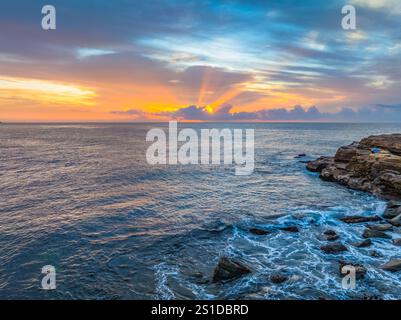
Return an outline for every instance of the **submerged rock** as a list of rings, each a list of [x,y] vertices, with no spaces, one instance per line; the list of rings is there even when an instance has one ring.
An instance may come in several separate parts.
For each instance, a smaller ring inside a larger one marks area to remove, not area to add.
[[[365,277],[367,270],[363,265],[353,263],[341,260],[340,262],[339,260],[339,271],[340,275],[344,275],[342,272],[343,268],[346,266],[351,266],[355,268],[355,273],[356,279],[361,279]]]
[[[257,235],[265,235],[270,233],[269,231],[261,229],[256,228],[252,228],[248,231],[250,231],[250,233]]]
[[[324,237],[325,235],[326,240],[330,241],[334,241],[339,239],[339,235],[333,230],[326,230],[324,233]]]
[[[339,243],[335,243],[327,245],[321,247],[320,249],[326,253],[331,254],[339,253],[342,252],[347,251],[347,249],[343,244]]]
[[[288,276],[281,274],[273,274],[270,278],[271,282],[276,283],[274,284],[279,284],[284,282],[288,280]]]
[[[371,239],[365,239],[365,240],[358,242],[354,242],[351,244],[355,247],[364,248],[362,247],[367,247],[371,245],[372,245],[372,243]]]
[[[369,252],[369,254],[371,257],[378,258],[382,257],[383,255],[379,252],[375,250],[371,250],[373,251]]]
[[[363,233],[363,237],[366,238],[380,238],[391,239],[391,236],[381,231],[368,229],[365,229]]]
[[[340,218],[338,219],[346,223],[351,224],[357,223],[372,222],[380,221],[382,219],[378,216],[376,215],[374,216],[369,216],[371,217],[365,216],[348,216]]]
[[[401,199],[401,134],[385,135],[373,136],[363,139],[359,142],[355,142],[350,145],[339,148],[334,157],[322,157],[307,164],[307,170],[314,172],[319,172],[321,180],[333,181],[351,188],[369,192],[387,199]],[[372,152],[373,148],[378,148],[380,152],[376,153]]]
[[[381,267],[382,269],[387,271],[396,272],[401,271],[401,259],[395,259],[397,260],[392,260],[387,263]]]
[[[280,227],[279,229],[284,231],[291,232],[299,232],[299,228],[296,226],[288,226],[284,227]]]
[[[251,273],[253,271],[249,267],[239,261],[235,261],[227,257],[221,257],[216,268],[214,272],[213,279],[213,283],[224,281],[232,280],[240,277],[247,274]]]

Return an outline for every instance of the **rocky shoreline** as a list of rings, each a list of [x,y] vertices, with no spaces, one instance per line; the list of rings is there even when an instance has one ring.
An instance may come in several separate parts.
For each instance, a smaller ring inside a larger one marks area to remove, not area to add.
[[[314,172],[319,172],[319,176],[322,180],[336,182],[351,188],[371,193],[379,197],[390,200],[401,200],[401,134],[371,136],[360,141],[339,148],[334,157],[321,157],[314,161],[310,161],[307,165],[308,170]]]
[[[341,260],[341,253],[360,248],[374,248],[376,239],[386,242],[389,246],[394,246],[394,250],[400,252],[399,258],[393,258],[378,267],[386,272],[396,273],[401,271],[401,236],[395,239],[391,234],[401,234],[401,134],[372,136],[338,149],[335,157],[321,157],[314,161],[307,162],[307,170],[318,173],[322,180],[335,182],[353,189],[360,190],[371,193],[383,199],[390,200],[383,214],[379,215],[347,215],[337,219],[344,224],[361,226],[359,235],[361,240],[356,242],[342,241],[341,235],[331,228],[327,228],[321,236],[326,243],[319,248],[324,255],[331,256],[339,255],[338,264],[338,270],[341,277],[344,266],[351,266],[355,268],[357,281],[363,279],[368,271],[364,265],[349,261]],[[214,272],[213,283],[225,282],[240,278],[254,272],[246,262],[230,257],[225,256],[220,258]],[[271,284],[279,285],[287,281],[289,275],[277,273],[271,273],[270,280]],[[249,233],[261,237],[268,237],[272,231],[264,228],[253,227],[249,229]],[[294,225],[278,228],[278,231],[299,232],[299,226]],[[380,298],[369,295],[360,298],[365,299]],[[371,257],[379,255],[378,251],[372,250]],[[306,156],[300,154],[299,158]]]

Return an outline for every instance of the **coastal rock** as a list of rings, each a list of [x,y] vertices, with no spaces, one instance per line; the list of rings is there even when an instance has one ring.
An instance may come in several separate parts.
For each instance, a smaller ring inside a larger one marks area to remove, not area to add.
[[[280,227],[279,229],[284,231],[291,232],[299,232],[299,228],[296,226],[288,226],[284,227]]]
[[[342,252],[347,251],[347,249],[343,244],[339,243],[335,243],[327,245],[321,247],[320,249],[326,253],[329,254],[334,254]]]
[[[372,245],[372,243],[371,239],[365,239],[365,240],[358,242],[354,242],[351,244],[355,247],[364,248],[362,247],[367,247],[371,245]]]
[[[389,219],[389,223],[393,225],[393,226],[400,227],[401,225],[401,214],[399,215],[394,218],[390,220]]]
[[[396,272],[401,271],[401,259],[395,259],[397,260],[392,260],[387,263],[381,267],[382,269],[387,271]]]
[[[390,224],[378,224],[374,225],[367,225],[367,229],[368,228],[372,230],[381,231],[387,231],[393,228],[394,227]]]
[[[283,283],[284,282],[288,280],[288,277],[286,275],[280,274],[273,274],[270,278],[271,282],[277,284]]]
[[[401,238],[396,238],[398,239],[393,239],[393,244],[397,246],[401,246]]]
[[[399,202],[393,201],[389,201],[389,202],[385,211],[382,216],[386,219],[391,219],[401,214],[401,203]]]
[[[387,208],[401,208],[401,201],[390,200],[387,204]]]
[[[297,159],[302,158],[303,158],[307,156],[305,153],[300,153],[302,154],[299,154],[293,158]]]
[[[265,235],[270,233],[269,231],[261,229],[256,228],[252,228],[248,231],[250,231],[250,233],[257,235]]]
[[[308,170],[312,172],[320,172],[330,164],[333,163],[333,159],[329,157],[321,157],[317,159],[318,160],[308,162],[307,167]]]
[[[214,283],[218,282],[231,280],[235,279],[252,272],[250,268],[244,264],[238,261],[235,261],[227,257],[221,257],[216,268],[214,272],[213,279]]]
[[[380,238],[391,239],[391,236],[381,231],[368,229],[365,229],[363,233],[363,237],[366,238]]]
[[[378,216],[377,215],[369,217],[365,216],[348,216],[340,218],[338,219],[346,223],[351,224],[357,223],[372,222],[380,221],[382,219]]]
[[[324,237],[325,235],[326,240],[330,241],[334,241],[339,239],[339,235],[333,230],[326,230],[324,233]]]
[[[384,256],[379,252],[375,250],[373,250],[369,252],[369,254],[370,256],[376,258],[380,258]]]
[[[342,273],[343,268],[346,266],[351,266],[355,268],[355,273],[356,279],[361,279],[365,277],[367,271],[365,267],[362,265],[344,261],[339,261],[339,272],[341,276],[345,275]]]
[[[321,157],[307,164],[307,170],[314,172],[319,172],[321,180],[336,182],[351,188],[369,192],[387,199],[401,199],[401,134],[371,136],[360,141],[347,146],[340,147],[337,151],[334,157]],[[379,148],[379,153],[372,152],[373,148]]]

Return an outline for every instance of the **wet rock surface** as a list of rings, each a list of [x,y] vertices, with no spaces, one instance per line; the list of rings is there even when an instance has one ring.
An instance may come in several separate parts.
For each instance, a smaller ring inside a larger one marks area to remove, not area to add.
[[[382,266],[382,269],[388,271],[392,272],[396,272],[401,271],[401,259],[395,259],[397,260],[392,260]]]
[[[273,274],[270,278],[271,282],[275,284],[279,284],[284,282],[288,280],[288,276],[287,276],[283,274]]]
[[[393,244],[397,246],[401,246],[401,238],[396,238],[398,239],[393,239]]]
[[[390,224],[384,223],[386,224],[378,224],[374,225],[368,224],[367,227],[368,228],[372,230],[381,231],[387,231],[392,229],[394,227]]]
[[[248,231],[251,231],[249,232],[255,235],[265,235],[270,233],[269,231],[257,228],[252,228]]]
[[[365,239],[365,240],[357,242],[353,242],[352,245],[355,247],[362,248],[367,247],[372,245],[372,243],[371,239]]]
[[[380,217],[375,215],[375,216],[370,217],[366,216],[349,216],[340,218],[340,220],[346,223],[351,224],[357,223],[372,222],[380,221],[381,219]]]
[[[287,226],[283,227],[278,228],[283,231],[292,232],[299,232],[299,228],[296,226]]]
[[[334,157],[321,157],[307,164],[307,170],[314,172],[319,172],[321,180],[336,182],[351,188],[369,192],[386,199],[401,199],[401,134],[391,134],[389,135],[383,135],[373,136],[363,139],[359,142],[355,142],[348,146],[340,147]],[[378,148],[378,153],[373,152],[374,148]]]
[[[387,234],[384,232],[376,230],[372,230],[367,228],[368,229],[365,229],[362,236],[365,238],[378,238],[391,239],[391,236]]]
[[[333,230],[327,230],[323,233],[325,238],[328,241],[334,241],[339,239],[341,237]]]
[[[213,279],[213,283],[236,279],[241,277],[252,272],[250,268],[241,262],[232,259],[227,257],[221,257],[216,268],[214,272]]]
[[[387,208],[384,213],[383,216],[383,217],[387,219],[391,219],[401,215],[401,202],[395,201],[389,201]]]
[[[394,226],[399,227],[401,226],[401,214],[397,216],[396,217],[389,220],[388,222]]]
[[[347,249],[343,244],[339,243],[334,243],[332,244],[326,245],[321,247],[321,250],[328,254],[334,254],[342,252],[347,251]]]

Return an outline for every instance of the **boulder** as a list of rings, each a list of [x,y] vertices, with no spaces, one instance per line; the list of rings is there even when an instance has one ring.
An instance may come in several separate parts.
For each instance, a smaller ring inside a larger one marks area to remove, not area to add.
[[[393,239],[393,244],[397,246],[401,246],[401,238],[396,238],[398,239]]]
[[[390,221],[389,219],[389,223],[393,225],[393,226],[400,227],[401,225],[401,214],[397,216],[396,217],[391,219]]]
[[[378,238],[391,239],[391,236],[381,231],[368,229],[365,229],[363,233],[363,237],[366,238]]]
[[[401,259],[394,259],[396,260],[392,260],[385,264],[381,267],[382,269],[387,271],[396,272],[401,271]]]
[[[384,256],[379,252],[375,250],[373,250],[369,252],[369,254],[370,256],[376,258],[380,258]]]
[[[338,234],[333,230],[329,229],[329,230],[324,231],[324,235],[326,235],[333,236]]]
[[[221,257],[215,269],[213,277],[213,283],[231,280],[241,277],[252,272],[250,268],[244,264],[240,262],[227,257]]]
[[[256,228],[252,228],[248,231],[250,231],[250,233],[257,235],[265,235],[270,233],[269,231],[261,229]]]
[[[372,246],[372,242],[371,239],[365,239],[365,240],[358,242],[353,242],[352,244],[353,246],[361,248],[370,246],[371,244]]]
[[[339,235],[333,230],[326,230],[324,233],[324,237],[325,235],[326,240],[330,241],[334,241],[339,239]]]
[[[284,227],[280,227],[279,229],[284,231],[291,232],[299,232],[299,228],[296,226],[288,226]]]
[[[369,216],[371,217],[365,216],[348,216],[340,218],[338,219],[346,223],[351,224],[357,223],[372,222],[380,221],[382,219],[378,216],[376,215],[374,216]]]
[[[327,245],[321,247],[320,249],[326,253],[329,254],[334,254],[342,252],[347,251],[347,249],[343,244],[339,243],[335,243]]]
[[[286,275],[282,274],[275,274],[271,275],[270,279],[272,283],[279,284],[284,282],[288,280],[288,277]]]
[[[380,224],[370,225],[371,224],[367,225],[367,229],[368,228],[372,230],[381,231],[387,231],[393,228],[394,227],[390,224]]]
[[[387,206],[386,212],[385,210],[382,217],[386,219],[391,219],[396,217],[397,216],[401,214],[401,206],[399,207],[393,207]]]

